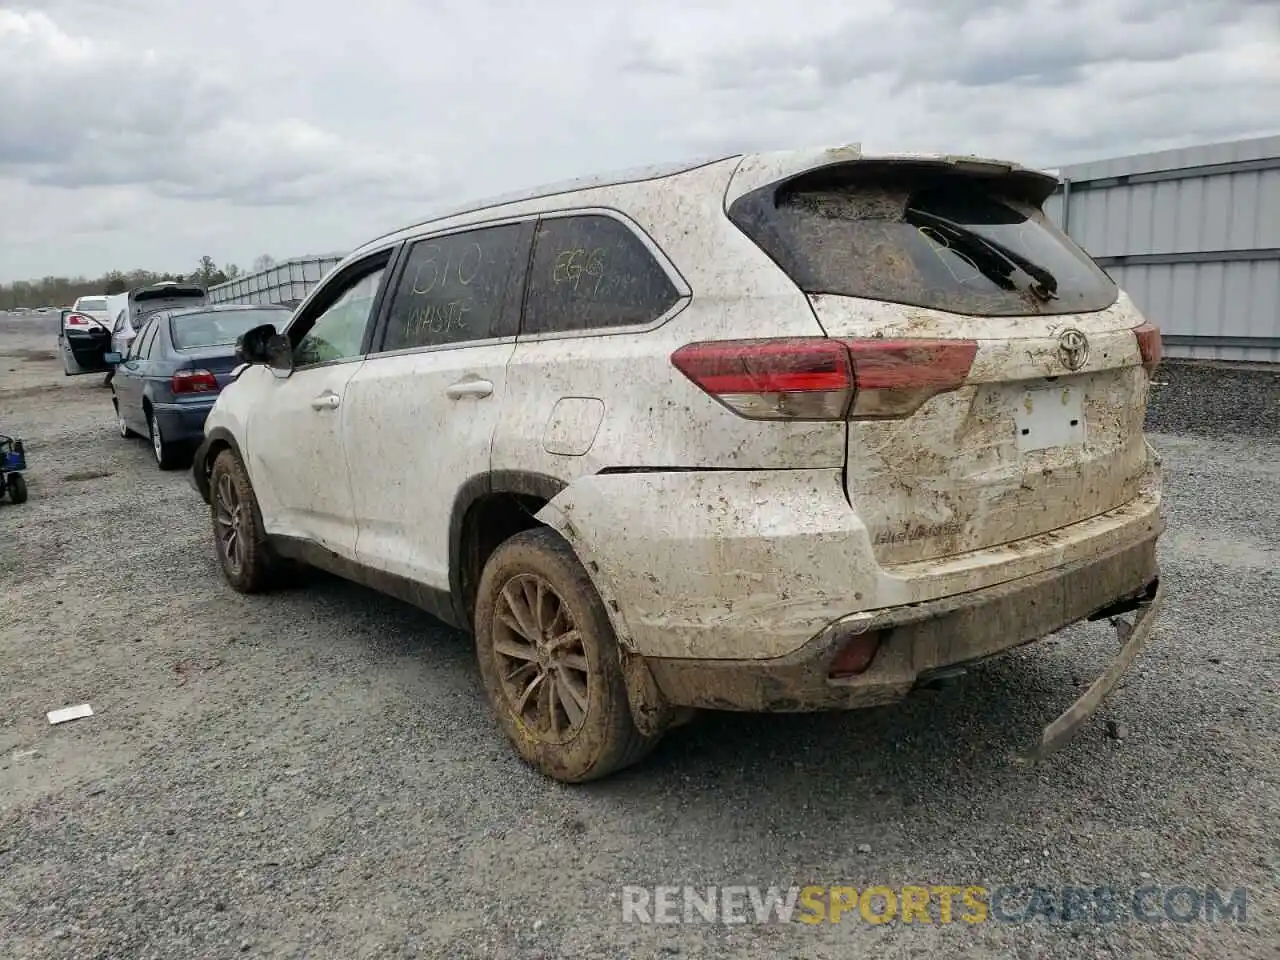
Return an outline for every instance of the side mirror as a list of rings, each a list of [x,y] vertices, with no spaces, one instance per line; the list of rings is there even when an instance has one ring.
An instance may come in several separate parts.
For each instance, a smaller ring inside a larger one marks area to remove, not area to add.
[[[106,364],[114,366],[123,362],[123,356],[118,352],[106,352],[103,356],[103,360]]]
[[[239,362],[250,364],[268,364],[267,346],[269,339],[277,334],[273,324],[263,324],[240,335],[236,340],[235,357]]]
[[[293,367],[293,346],[288,337],[282,334],[275,334],[267,340],[266,346],[267,364],[277,376],[287,377],[291,374]]]

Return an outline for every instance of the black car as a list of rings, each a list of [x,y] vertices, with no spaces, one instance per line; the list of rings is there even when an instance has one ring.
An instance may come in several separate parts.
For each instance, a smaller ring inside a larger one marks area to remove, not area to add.
[[[281,329],[291,315],[289,309],[270,305],[236,305],[218,304],[156,312],[146,320],[124,356],[109,352],[105,359],[116,368],[111,384],[120,435],[126,437],[136,434],[150,437],[157,464],[164,470],[179,466],[187,453],[203,438],[204,421],[220,390],[231,380],[231,373],[239,363],[234,352],[237,338],[246,331],[267,323]]]

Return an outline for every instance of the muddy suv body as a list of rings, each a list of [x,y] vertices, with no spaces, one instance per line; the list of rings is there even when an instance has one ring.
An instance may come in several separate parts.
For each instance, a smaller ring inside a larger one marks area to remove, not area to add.
[[[211,506],[222,569],[237,588],[256,591],[288,560],[317,564],[415,603],[474,635],[494,713],[524,758],[561,780],[589,780],[634,760],[693,708],[781,711],[858,707],[891,702],[939,673],[1044,636],[1082,618],[1151,612],[1158,599],[1157,537],[1162,532],[1159,461],[1142,434],[1150,372],[1159,359],[1159,333],[1100,268],[1047,220],[1041,208],[1056,179],[1009,163],[952,157],[872,157],[846,148],[733,157],[566,185],[489,202],[376,239],[349,256],[300,304],[283,336],[245,339],[246,368],[212,410],[192,478]],[[1130,636],[1123,655],[1131,659],[1150,624]]]

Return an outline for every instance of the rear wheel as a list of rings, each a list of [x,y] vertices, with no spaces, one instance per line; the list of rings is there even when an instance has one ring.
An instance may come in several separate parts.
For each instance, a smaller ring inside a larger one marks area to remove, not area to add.
[[[180,451],[175,446],[164,439],[160,425],[153,411],[147,410],[148,427],[154,456],[159,467],[163,470],[171,470],[179,465]]]
[[[10,499],[13,504],[21,504],[26,502],[28,495],[27,486],[25,482],[25,478],[20,474],[15,473],[8,475],[6,485]]]
[[[255,494],[243,464],[232,450],[224,450],[216,458],[210,477],[211,517],[215,541],[215,551],[225,579],[239,593],[260,593],[271,585],[275,572]]]
[[[570,784],[599,779],[641,760],[660,739],[641,735],[632,719],[615,635],[601,600],[568,543],[553,530],[542,528],[519,533],[500,545],[484,567],[477,596],[475,622],[478,661],[489,701],[502,728],[524,761],[551,778]]]

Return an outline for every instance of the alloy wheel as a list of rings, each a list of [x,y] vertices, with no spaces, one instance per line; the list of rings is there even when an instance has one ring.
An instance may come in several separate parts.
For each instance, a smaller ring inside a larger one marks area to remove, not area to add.
[[[587,714],[590,697],[590,669],[581,634],[566,603],[547,580],[535,574],[520,574],[509,579],[498,595],[494,619],[494,649],[504,692],[512,710],[530,732],[545,742],[563,743],[575,737]]]
[[[163,464],[164,460],[164,452],[163,441],[156,418],[153,413],[149,418],[149,424],[153,449],[157,463]]]
[[[214,498],[214,513],[215,533],[225,565],[231,574],[238,573],[243,563],[244,527],[245,508],[230,476],[224,473],[218,478]]]

